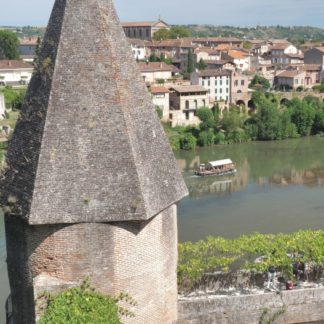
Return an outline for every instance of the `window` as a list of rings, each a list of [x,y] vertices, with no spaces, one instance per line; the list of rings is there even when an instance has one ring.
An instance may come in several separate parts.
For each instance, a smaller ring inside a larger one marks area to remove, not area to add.
[[[220,79],[220,86],[222,86],[223,82],[222,83],[222,79]]]
[[[229,88],[226,88],[226,93],[229,93]]]
[[[226,97],[226,102],[230,101],[229,100],[229,96]]]
[[[186,109],[189,109],[189,100],[187,100],[186,99],[185,104]]]
[[[241,86],[244,86],[245,83],[244,80],[241,80]]]
[[[238,80],[235,80],[234,85],[236,88],[238,85]]]
[[[186,117],[186,120],[189,120],[190,114],[189,116],[189,112],[187,112],[185,113]]]
[[[227,78],[226,81],[226,85],[229,85],[229,78]]]
[[[220,92],[222,95],[222,88],[220,88]]]
[[[206,102],[204,98],[202,101],[203,103],[204,108],[206,106]]]
[[[198,107],[198,101],[196,100],[194,100],[194,105],[196,110]]]

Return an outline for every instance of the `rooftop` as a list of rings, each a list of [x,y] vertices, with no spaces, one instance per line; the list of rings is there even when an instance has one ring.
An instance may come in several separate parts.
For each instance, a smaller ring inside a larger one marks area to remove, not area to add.
[[[0,203],[8,205],[9,197],[15,197],[15,203],[11,211],[13,215],[32,225],[123,222],[149,220],[177,202],[187,195],[187,190],[174,156],[155,111],[153,104],[114,8],[113,1],[64,0],[55,2],[39,58],[40,64],[33,75],[7,155],[7,167],[1,179]]]
[[[175,92],[182,93],[191,93],[198,92],[207,93],[208,91],[207,89],[201,86],[195,85],[189,85],[185,86],[174,86],[170,88],[170,90],[174,90]]]
[[[23,61],[17,60],[0,60],[0,70],[14,70],[27,69],[32,71],[34,68],[32,65]]]

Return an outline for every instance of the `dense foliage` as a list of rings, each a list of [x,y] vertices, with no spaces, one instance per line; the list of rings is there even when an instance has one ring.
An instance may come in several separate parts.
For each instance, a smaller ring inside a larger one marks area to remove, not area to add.
[[[0,59],[5,59],[14,60],[19,58],[19,54],[17,48],[19,43],[17,35],[13,32],[6,30],[0,30]]]
[[[20,110],[22,106],[26,94],[26,90],[25,89],[21,90],[16,90],[8,86],[0,90],[0,92],[4,93],[5,101],[6,108],[10,108]]]
[[[190,31],[187,27],[181,26],[174,26],[169,29],[169,30],[164,28],[159,30],[158,31],[154,33],[153,39],[157,41],[169,39],[174,39],[188,37],[192,36]]]
[[[218,271],[229,272],[241,269],[259,272],[266,272],[270,266],[274,266],[282,273],[286,280],[292,279],[293,273],[292,264],[299,261],[306,263],[312,263],[313,266],[322,266],[324,261],[324,231],[314,231],[308,230],[290,234],[261,234],[257,233],[249,236],[245,235],[235,239],[227,239],[220,237],[209,237],[205,240],[194,243],[190,242],[179,244],[178,279],[180,290],[190,290],[202,277],[204,273],[209,272]]]
[[[86,324],[90,323],[113,324],[121,324],[120,316],[134,317],[134,314],[123,308],[118,305],[118,302],[122,301],[131,305],[137,304],[127,294],[122,294],[116,298],[105,296],[99,293],[90,285],[89,281],[86,280],[80,287],[69,289],[57,295],[53,296],[45,293],[38,298],[43,301],[45,313],[39,322],[39,324],[63,324],[67,323],[72,324]]]
[[[258,140],[264,141],[273,140],[278,140],[320,134],[324,133],[324,103],[316,97],[310,96],[306,97],[302,100],[297,98],[281,103],[274,93],[254,92],[252,98],[252,104],[255,108],[253,113],[250,115],[243,109],[239,107],[233,107],[220,113],[218,108],[211,110],[205,107],[198,108],[196,115],[201,119],[201,124],[196,127],[177,127],[172,130],[172,143],[173,149],[190,149],[189,145],[182,145],[182,139],[190,134],[196,138],[197,145],[202,146],[208,146],[216,144],[227,144]],[[170,132],[170,127],[166,127],[166,133]]]

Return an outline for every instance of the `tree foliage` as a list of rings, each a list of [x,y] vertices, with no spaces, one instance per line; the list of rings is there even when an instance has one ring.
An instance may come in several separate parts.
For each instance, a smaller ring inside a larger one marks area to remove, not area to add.
[[[199,283],[204,273],[217,271],[230,272],[238,269],[249,270],[260,272],[267,272],[270,265],[276,267],[282,274],[287,281],[293,278],[293,271],[292,264],[298,261],[306,263],[311,263],[315,266],[323,266],[324,258],[324,231],[314,231],[308,230],[290,234],[267,234],[267,235],[256,233],[252,235],[245,235],[235,239],[227,239],[220,237],[209,237],[205,240],[200,241],[195,243],[189,242],[179,244],[178,280],[180,291],[190,290],[194,285]],[[260,262],[254,262],[255,258],[259,258]]]
[[[120,324],[121,322],[119,318],[119,311],[117,301],[112,298],[103,295],[97,292],[86,282],[77,288],[73,288],[55,296],[46,296],[46,310],[44,315],[39,322],[39,324],[67,324],[65,323],[76,324],[100,323],[105,324]]]
[[[4,30],[0,30],[0,59],[4,59],[13,60],[19,59],[19,54],[17,48],[19,44],[18,38],[16,34],[10,31]]]
[[[173,26],[175,27],[171,27],[169,30],[165,28],[161,29],[154,33],[153,39],[157,41],[169,39],[174,39],[188,37],[192,36],[190,31],[187,27],[183,26]]]
[[[266,90],[270,89],[270,82],[265,78],[258,75],[255,75],[250,84],[249,87],[253,89],[257,90],[268,91]]]

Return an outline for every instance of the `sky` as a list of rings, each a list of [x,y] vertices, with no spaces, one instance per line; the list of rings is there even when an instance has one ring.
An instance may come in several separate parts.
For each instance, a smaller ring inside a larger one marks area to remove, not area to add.
[[[231,1],[218,0],[115,0],[116,9],[122,21],[131,21],[156,20],[159,16],[168,23],[173,24],[205,24],[238,26],[279,25],[291,26],[296,25],[305,25],[319,27],[324,27],[324,0],[229,0]],[[55,0],[0,0],[0,26],[19,26],[23,25],[42,26],[46,26],[54,1]]]

